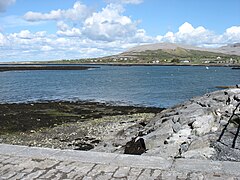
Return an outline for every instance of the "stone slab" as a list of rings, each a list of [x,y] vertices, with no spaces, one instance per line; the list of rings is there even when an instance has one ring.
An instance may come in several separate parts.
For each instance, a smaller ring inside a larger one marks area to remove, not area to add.
[[[224,161],[222,164],[222,169],[224,174],[229,174],[240,177],[240,162],[230,162]]]
[[[24,146],[15,145],[1,144],[0,145],[0,154],[13,155],[17,154],[21,151],[26,150],[24,149],[28,149],[28,147]]]
[[[110,164],[118,155],[119,154],[108,153],[104,153],[85,151],[67,150],[61,150],[63,151],[59,151],[51,157],[51,158],[62,161],[68,160],[76,161],[80,161],[86,163],[104,164]]]
[[[117,156],[111,163],[112,164],[120,166],[127,166],[139,168],[144,168],[159,169],[165,170],[170,168],[172,166],[173,160],[167,160],[163,158],[154,156],[143,156],[129,155],[121,154]]]
[[[47,163],[49,161],[51,167],[55,168],[54,164],[67,162],[71,167],[78,168],[82,168],[83,163],[88,163],[94,172],[94,167],[102,171],[106,172],[104,176],[109,172],[113,173],[117,169],[122,170],[120,169],[126,170],[126,174],[135,168],[139,170],[138,174],[142,172],[147,169],[152,172],[152,170],[161,172],[172,173],[174,176],[177,175],[175,172],[186,174],[190,172],[193,174],[205,174],[217,176],[236,177],[240,177],[240,162],[220,161],[201,160],[193,159],[183,159],[167,160],[160,157],[152,156],[142,156],[119,154],[97,152],[69,150],[65,150],[42,148],[37,148],[4,144],[0,144],[0,156],[3,161],[5,156],[7,161],[10,157],[12,161],[18,162],[16,158],[28,158],[29,162],[33,163],[33,167],[25,170],[24,173],[32,173],[34,168],[39,168],[39,174],[41,169],[36,166],[43,166],[43,163]],[[4,171],[6,176],[14,175],[14,171],[5,172],[7,166],[16,166],[12,164],[8,164],[5,166],[0,166],[0,170]],[[28,162],[19,162],[22,166]],[[43,159],[38,161],[37,158]],[[50,168],[45,168],[48,170]],[[121,172],[120,174],[125,174]],[[30,164],[27,166],[31,166]]]
[[[240,166],[240,162],[221,161],[200,160],[194,159],[177,159],[173,164],[172,169],[176,170],[177,171],[184,171],[188,172],[190,171],[195,172],[214,173],[224,174],[235,175],[240,177],[240,170],[239,172]]]
[[[17,152],[17,155],[20,156],[28,157],[43,158],[50,158],[55,154],[59,152],[61,152],[61,150],[55,149],[45,148],[33,147],[29,148],[31,147],[27,148],[25,148],[21,151]]]

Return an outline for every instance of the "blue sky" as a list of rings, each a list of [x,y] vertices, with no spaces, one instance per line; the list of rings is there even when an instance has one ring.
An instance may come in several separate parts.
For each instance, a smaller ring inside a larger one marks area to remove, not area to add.
[[[122,52],[136,45],[154,43],[166,42],[186,44],[203,47],[217,47],[229,44],[240,42],[240,0],[93,0],[82,0],[78,1],[74,0],[43,0],[39,1],[29,0],[0,0],[0,62],[17,61],[45,60],[62,59],[73,59],[91,57],[98,57],[110,55]]]

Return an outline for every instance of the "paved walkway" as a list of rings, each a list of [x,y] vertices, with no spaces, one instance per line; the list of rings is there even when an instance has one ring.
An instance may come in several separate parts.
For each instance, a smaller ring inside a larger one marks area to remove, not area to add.
[[[88,152],[68,150],[61,150],[10,145],[0,144],[0,179],[24,179],[28,180],[37,179],[81,179],[85,180],[98,179],[102,180],[111,179],[125,179],[133,180],[137,179],[141,180],[156,179],[168,179],[170,180],[177,179],[240,179],[240,163],[236,162],[222,162],[216,161],[194,160],[176,159],[178,160],[168,160],[158,157],[136,156],[106,153]]]

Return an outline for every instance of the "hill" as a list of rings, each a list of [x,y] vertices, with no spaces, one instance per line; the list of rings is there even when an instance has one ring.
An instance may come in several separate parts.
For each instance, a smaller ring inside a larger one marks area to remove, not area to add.
[[[160,43],[156,44],[143,45],[132,48],[127,51],[117,55],[103,58],[104,62],[112,62],[110,61],[116,62],[139,63],[181,63],[204,64],[240,64],[240,43],[235,44],[221,47],[219,48],[203,48],[186,45],[175,44],[171,43]]]
[[[218,51],[223,53],[228,54],[236,55],[240,56],[240,43],[236,43],[231,45],[221,47],[217,49]]]
[[[168,43],[158,43],[156,44],[141,45],[132,48],[122,53],[115,55],[105,57],[101,58],[91,58],[70,60],[50,61],[45,63],[59,63],[70,64],[70,63],[97,64],[101,63],[108,64],[144,64],[175,65],[221,65],[240,66],[240,43],[238,43],[218,48],[204,48],[187,45]]]
[[[180,44],[166,43],[159,43],[155,44],[151,44],[138,46],[132,48],[125,52],[141,52],[149,50],[151,51],[163,49],[161,50],[175,50],[179,48],[181,49],[192,50],[208,52],[223,53],[223,54],[236,55],[240,56],[240,43],[230,44],[232,45],[223,46],[219,48],[204,48],[187,45]]]

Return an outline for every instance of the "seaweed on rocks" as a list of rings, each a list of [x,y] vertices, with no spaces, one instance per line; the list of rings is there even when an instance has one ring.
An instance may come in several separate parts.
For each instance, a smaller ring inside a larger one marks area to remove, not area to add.
[[[119,132],[123,131],[131,126],[136,124],[143,127],[145,127],[139,124],[147,124],[147,120],[152,118],[156,113],[161,112],[161,108],[138,107],[130,106],[117,106],[103,103],[80,101],[76,102],[60,101],[58,102],[51,101],[47,102],[10,104],[0,104],[0,139],[1,143],[15,144],[22,145],[44,147],[65,149],[86,150],[90,150],[101,144],[103,144],[110,141],[112,145],[117,143],[109,138],[115,138]],[[118,145],[113,148],[116,149],[121,145]]]
[[[126,106],[116,106],[103,103],[93,102],[80,101],[76,102],[64,101],[54,102],[53,100],[48,102],[26,103],[0,104],[0,117],[1,121],[0,126],[0,134],[20,132],[26,132],[35,131],[42,128],[50,128],[66,123],[77,122],[81,122],[92,119],[96,118],[100,118],[106,116],[111,116],[128,114],[143,113],[157,113],[161,111],[161,108],[142,107]]]

